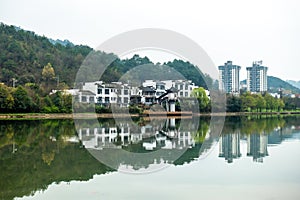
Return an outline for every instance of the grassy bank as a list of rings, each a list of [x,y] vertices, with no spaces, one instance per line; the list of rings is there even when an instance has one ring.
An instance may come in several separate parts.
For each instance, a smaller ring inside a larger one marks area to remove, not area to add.
[[[6,120],[37,119],[73,119],[73,118],[77,119],[98,118],[121,118],[128,117],[128,115],[126,114],[119,113],[115,114],[109,113],[103,113],[99,114],[91,113],[78,113],[74,114],[60,113],[47,114],[41,113],[23,113],[13,114],[7,113],[9,114],[0,114],[0,120]],[[300,111],[284,111],[280,112],[241,112],[207,113],[201,113],[198,115],[203,116],[241,116],[262,115],[300,115]],[[144,117],[149,116],[148,114],[131,114],[131,117]],[[150,115],[154,117],[155,116],[159,117],[160,116],[165,116],[166,113],[151,113]],[[180,112],[174,112],[173,115],[172,114],[168,114],[168,116],[177,116],[181,116]],[[183,114],[182,116],[187,116]]]

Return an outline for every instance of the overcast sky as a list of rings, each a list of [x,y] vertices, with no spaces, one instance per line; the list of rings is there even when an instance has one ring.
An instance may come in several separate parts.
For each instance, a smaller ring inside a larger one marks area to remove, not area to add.
[[[242,78],[246,78],[246,67],[251,65],[253,61],[263,60],[263,64],[269,68],[268,75],[276,76],[285,80],[289,79],[300,80],[300,1],[296,0],[216,0],[196,1],[182,0],[178,1],[172,0],[153,0],[149,1],[135,0],[86,0],[82,1],[76,0],[65,1],[61,0],[51,0],[47,1],[35,0],[0,0],[0,21],[4,23],[19,26],[24,29],[55,39],[67,39],[76,44],[85,44],[95,48],[109,38],[123,32],[139,28],[160,28],[169,29],[185,35],[199,44],[213,60],[216,66],[221,65],[228,60],[232,60],[234,64],[242,66]],[[160,56],[153,58],[149,57],[153,60],[161,62],[172,58]]]

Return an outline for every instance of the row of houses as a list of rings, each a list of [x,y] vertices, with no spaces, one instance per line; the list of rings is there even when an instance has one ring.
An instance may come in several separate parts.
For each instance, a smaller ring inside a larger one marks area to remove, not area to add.
[[[125,83],[119,82],[104,83],[103,81],[89,82],[83,83],[80,87],[80,89],[73,89],[65,91],[65,92],[75,97],[75,101],[83,103],[95,103],[105,105],[115,104],[121,107],[126,107],[130,104],[141,104],[150,105],[156,103],[161,103],[165,101],[170,102],[175,102],[179,98],[191,97],[193,89],[198,88],[192,81],[186,80],[145,80],[140,87],[130,85]]]

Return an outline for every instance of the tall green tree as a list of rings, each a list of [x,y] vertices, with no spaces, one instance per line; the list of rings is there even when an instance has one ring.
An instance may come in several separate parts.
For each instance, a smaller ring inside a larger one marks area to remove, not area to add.
[[[275,106],[276,102],[276,101],[274,97],[269,94],[266,94],[264,98],[266,102],[266,109],[270,111],[271,112],[272,112],[276,105]]]
[[[232,95],[228,95],[230,96],[227,96],[227,104],[226,108],[227,112],[240,112],[242,108],[242,102],[240,97]]]
[[[30,112],[33,104],[32,100],[28,95],[27,91],[22,86],[18,86],[13,92],[12,95],[14,99],[14,111],[17,112]]]
[[[204,88],[201,87],[193,89],[192,94],[191,92],[191,96],[196,98],[197,99],[199,104],[199,108],[200,112],[207,112],[208,110],[208,108],[210,101],[207,95],[206,96],[206,92]]]
[[[266,108],[266,102],[264,98],[263,98],[261,94],[260,94],[256,96],[256,105],[257,111],[261,112],[263,111],[261,110]]]
[[[256,104],[255,99],[251,94],[247,92],[246,94],[245,92],[244,96],[243,94],[241,98],[242,102],[242,110],[245,111],[249,111],[249,108],[251,112],[254,107],[255,109]]]

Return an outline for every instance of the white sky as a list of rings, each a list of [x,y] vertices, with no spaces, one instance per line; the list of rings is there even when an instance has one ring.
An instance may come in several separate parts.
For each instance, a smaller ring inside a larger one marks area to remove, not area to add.
[[[39,0],[0,0],[0,21],[4,23],[19,26],[24,29],[55,39],[67,39],[76,44],[85,44],[95,48],[109,38],[123,32],[139,28],[160,28],[169,29],[185,35],[201,45],[214,62],[216,66],[221,65],[228,60],[232,60],[234,64],[242,66],[241,75],[242,79],[246,78],[246,67],[251,65],[254,60],[263,60],[263,64],[269,67],[268,75],[276,76],[285,80],[289,79],[300,80],[300,5],[300,0],[209,0],[204,1],[198,0],[193,1],[159,0],[144,1],[138,0],[87,0],[83,1],[75,0],[66,1],[58,0],[43,1]],[[167,56],[151,56],[151,60],[163,62],[171,58]]]

